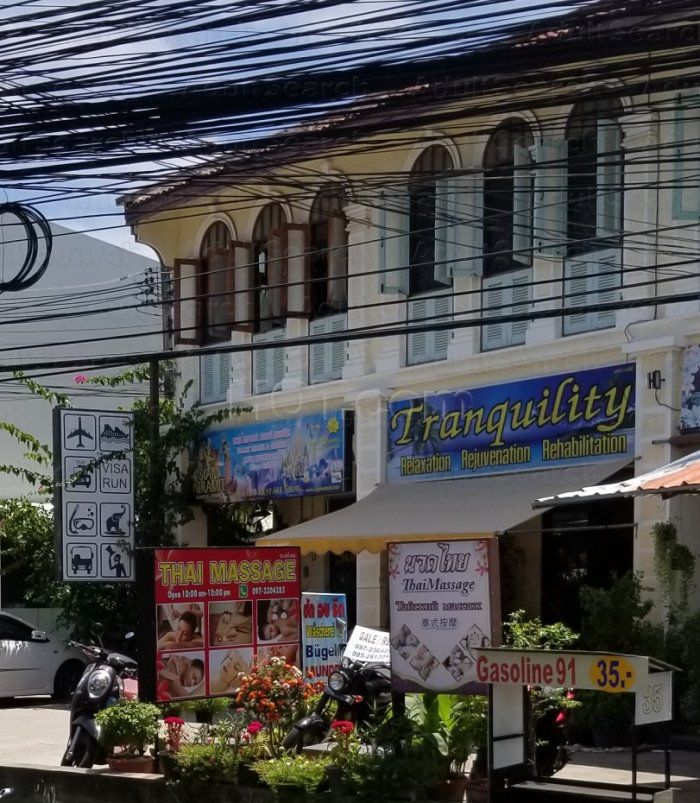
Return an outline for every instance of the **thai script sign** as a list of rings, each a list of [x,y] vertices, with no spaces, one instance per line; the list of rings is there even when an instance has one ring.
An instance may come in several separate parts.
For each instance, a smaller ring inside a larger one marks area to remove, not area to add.
[[[330,412],[306,415],[298,418],[247,424],[231,428],[212,430],[205,434],[206,442],[200,450],[194,472],[195,494],[199,497],[225,502],[295,497],[312,494],[341,492],[345,490],[348,476],[345,445],[346,418],[342,409]]]
[[[422,398],[403,399],[390,403],[388,411],[388,462],[387,477],[389,482],[408,482],[553,467],[634,455],[635,365],[627,364],[531,379],[474,389],[427,395]]]
[[[347,641],[347,606],[345,594],[320,593],[302,593],[302,640],[303,668],[312,681],[324,680],[334,671],[340,669],[343,650]]]
[[[133,412],[55,408],[53,416],[56,537],[61,579],[68,582],[126,582],[134,580],[133,556],[134,540],[134,503]]]
[[[388,544],[392,688],[400,692],[425,691],[464,693],[475,690],[477,681],[475,649],[493,644],[498,634],[499,611],[498,596],[498,563],[496,539],[466,539],[460,540],[399,543]]]
[[[249,672],[255,657],[261,660],[275,655],[284,657],[288,663],[299,664],[300,620],[300,551],[293,547],[264,548],[157,549],[154,555],[154,595],[156,620],[156,701],[201,697],[232,693],[237,688],[239,672]]]

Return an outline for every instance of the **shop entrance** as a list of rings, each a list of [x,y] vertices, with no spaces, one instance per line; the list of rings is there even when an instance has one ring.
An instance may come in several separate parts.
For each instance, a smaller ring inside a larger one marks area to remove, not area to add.
[[[347,602],[348,632],[354,628],[356,623],[356,556],[352,553],[347,551],[337,555],[329,552],[329,589],[334,593],[345,593]]]
[[[623,499],[566,505],[547,511],[542,518],[541,597],[541,616],[545,623],[561,621],[576,630],[580,629],[581,617],[579,590],[584,585],[608,589],[614,579],[633,569],[634,500]]]

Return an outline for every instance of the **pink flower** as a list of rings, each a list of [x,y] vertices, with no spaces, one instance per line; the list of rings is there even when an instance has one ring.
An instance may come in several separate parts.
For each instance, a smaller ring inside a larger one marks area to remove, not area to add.
[[[264,727],[262,723],[257,720],[253,720],[255,721],[250,722],[246,730],[250,735],[254,735],[258,733]]]
[[[74,382],[77,384],[85,384],[88,380],[88,379],[84,374],[79,374],[74,377]]]

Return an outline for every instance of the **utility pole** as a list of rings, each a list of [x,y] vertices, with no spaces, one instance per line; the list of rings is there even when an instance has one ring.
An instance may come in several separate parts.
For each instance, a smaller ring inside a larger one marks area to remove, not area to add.
[[[162,512],[159,502],[163,490],[162,459],[160,452],[160,443],[159,428],[160,424],[159,407],[159,360],[155,358],[149,361],[149,396],[150,430],[149,444],[150,456],[150,474],[149,478],[150,486],[151,510],[150,532],[146,543],[141,546],[152,546],[159,545],[162,541],[163,531]]]

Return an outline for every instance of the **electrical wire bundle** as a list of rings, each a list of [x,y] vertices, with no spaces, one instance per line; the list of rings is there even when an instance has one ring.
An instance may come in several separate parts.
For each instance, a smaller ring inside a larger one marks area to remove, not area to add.
[[[48,267],[52,249],[52,233],[47,219],[36,210],[28,206],[13,202],[0,204],[0,218],[5,215],[15,216],[23,228],[26,236],[26,253],[21,266],[15,275],[8,280],[0,280],[0,292],[18,292],[29,288],[41,279]]]

